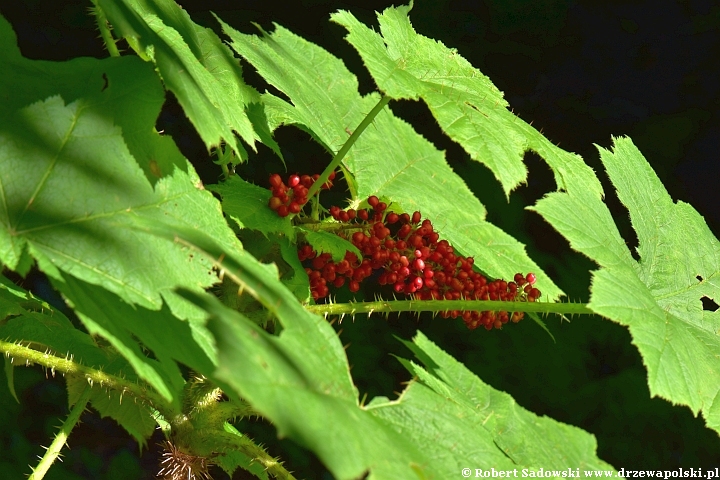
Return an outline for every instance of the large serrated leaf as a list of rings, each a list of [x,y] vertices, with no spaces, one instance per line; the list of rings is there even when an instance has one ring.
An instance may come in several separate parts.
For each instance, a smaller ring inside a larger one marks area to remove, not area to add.
[[[213,369],[215,357],[214,345],[203,325],[180,320],[172,315],[166,306],[158,311],[150,310],[137,306],[133,308],[108,291],[69,276],[63,276],[63,282],[54,282],[70,302],[90,333],[102,335],[127,359],[139,376],[150,384],[164,397],[169,401],[174,401],[179,408],[179,395],[185,382],[175,361],[181,362],[197,371],[209,371]],[[137,342],[133,337],[140,339],[144,347],[150,349],[157,360],[151,359],[138,348]]]
[[[472,158],[487,165],[502,185],[507,195],[526,179],[527,172],[522,160],[524,152],[531,149],[540,154],[553,168],[558,188],[565,188],[566,179],[563,173],[568,170],[585,170],[585,180],[594,193],[600,195],[602,191],[599,182],[591,176],[591,170],[576,156],[563,154],[537,131],[507,110],[507,103],[500,92],[485,75],[471,65],[453,49],[446,47],[440,42],[416,33],[408,19],[409,6],[389,7],[378,17],[382,34],[374,32],[348,12],[340,11],[332,15],[332,20],[344,26],[349,32],[346,38],[358,51],[378,86],[385,94],[393,98],[423,99],[445,132],[468,152]]]
[[[476,263],[485,273],[494,278],[510,278],[517,272],[535,272],[544,294],[551,299],[563,294],[528,256],[523,245],[493,225],[485,221],[485,210],[460,177],[455,174],[444,159],[444,155],[403,121],[386,109],[379,113],[370,127],[360,137],[344,161],[346,167],[355,176],[359,201],[374,194],[396,202],[399,209],[407,211],[419,210],[437,226],[439,233],[465,255],[475,257]],[[361,98],[357,90],[357,79],[339,59],[277,25],[273,34],[262,37],[242,34],[221,22],[225,32],[232,40],[231,47],[250,62],[267,81],[289,97],[292,105],[276,97],[267,96],[265,102],[272,127],[282,123],[303,126],[334,155],[380,98],[375,93]],[[544,156],[557,160],[556,178],[562,183],[564,168],[587,168],[579,159],[558,149],[539,136],[548,145],[542,144]]]
[[[502,462],[485,460],[499,454],[510,461],[511,468],[542,467],[548,470],[612,470],[611,466],[597,458],[595,437],[580,429],[545,417],[539,417],[516,404],[512,397],[487,385],[465,367],[439,348],[419,332],[413,342],[404,342],[424,364],[425,368],[403,359],[404,366],[419,379],[419,384],[411,384],[397,403],[378,403],[372,412],[396,425],[397,429],[414,431],[433,430],[434,424],[424,426],[422,419],[437,416],[446,419],[436,437],[446,439],[449,444],[435,443],[425,452],[430,456],[449,460],[451,447],[466,450],[465,454],[453,455],[458,472],[474,456],[485,465],[502,469]],[[467,441],[457,445],[457,438],[469,439],[473,436],[484,439],[484,445],[477,441]],[[457,433],[451,433],[451,429],[457,429]]]
[[[55,97],[3,116],[0,122],[0,259],[11,269],[16,267],[25,248],[37,259],[39,267],[50,276],[60,279],[60,270],[110,290],[128,302],[159,309],[163,296],[173,299],[174,307],[181,308],[170,290],[179,284],[200,290],[216,282],[206,263],[197,259],[168,242],[139,232],[129,227],[139,218],[177,222],[210,232],[227,245],[239,245],[222,217],[218,204],[210,193],[198,189],[199,180],[192,170],[187,174],[179,170],[159,181],[153,189],[125,147],[121,132],[113,123],[113,119],[100,114],[92,103],[80,100],[66,106],[60,97]]]
[[[9,112],[58,94],[69,104],[82,97],[92,104],[100,104],[102,116],[111,116],[115,124],[122,128],[124,139],[128,149],[153,184],[176,168],[187,170],[187,163],[170,137],[161,136],[153,129],[164,100],[162,86],[152,66],[133,56],[100,60],[89,58],[77,58],[64,62],[30,60],[22,57],[17,47],[14,33],[4,18],[0,17],[0,29],[4,38],[0,52],[0,63],[4,70],[13,74],[0,76],[0,92],[12,92],[12,95],[3,95],[3,107]]]
[[[229,144],[240,158],[247,159],[247,154],[241,143],[237,141],[234,131],[254,150],[256,140],[264,140],[279,156],[280,150],[267,132],[267,126],[262,124],[265,118],[256,111],[261,102],[258,93],[244,83],[240,66],[227,48],[212,31],[194,24],[184,10],[174,2],[163,0],[146,1],[140,0],[99,0],[99,4],[117,33],[127,38],[140,54],[153,60],[167,87],[176,97],[208,148],[220,146],[221,141]],[[246,109],[255,109],[249,117]],[[256,127],[253,122],[260,122]]]
[[[602,160],[623,204],[628,208],[633,227],[638,235],[640,261],[635,261],[620,235],[605,204],[582,189],[571,189],[564,193],[553,193],[538,202],[535,209],[570,241],[572,247],[596,261],[602,268],[594,272],[589,307],[597,313],[627,326],[648,370],[648,382],[651,394],[663,397],[673,402],[688,405],[694,413],[701,411],[710,427],[720,432],[720,312],[703,311],[701,297],[720,299],[720,244],[710,231],[702,217],[690,206],[682,202],[674,203],[642,155],[628,138],[615,138],[613,152],[599,148]]]
[[[473,377],[473,391],[459,390],[469,397],[456,399],[451,392],[466,387],[472,378],[466,374],[460,387],[454,377],[467,371],[448,356],[423,344],[428,353],[419,356],[424,359],[438,356],[437,362],[428,362],[446,368],[448,374],[435,378],[417,366],[414,370],[431,388],[414,383],[397,402],[378,401],[365,408],[358,404],[356,389],[347,383],[349,366],[338,338],[326,321],[305,311],[269,271],[243,252],[225,255],[212,240],[198,232],[180,230],[148,223],[144,228],[167,238],[172,238],[213,258],[228,275],[249,291],[277,317],[284,328],[279,336],[270,335],[241,314],[224,306],[216,298],[187,291],[182,294],[207,311],[210,317],[208,325],[218,343],[218,366],[212,376],[229,393],[246,399],[276,426],[280,435],[286,435],[315,452],[337,478],[354,478],[365,473],[372,478],[446,478],[457,473],[459,466],[469,461],[478,468],[511,470],[516,465],[495,442],[509,425],[518,426],[522,423],[502,416],[485,428],[489,412],[478,412],[472,396],[478,388],[487,394],[494,391]],[[543,453],[540,447],[522,459],[530,465],[564,455],[571,466],[606,465],[594,458],[594,440],[582,431],[547,420],[540,429],[527,425],[535,420],[532,414],[512,409],[512,400],[503,395],[495,406],[523,417],[523,428],[534,435],[567,435],[569,445],[554,445],[561,453]],[[508,445],[519,440],[508,432]],[[439,436],[449,439],[446,443],[437,440]],[[464,446],[456,445],[461,438]]]

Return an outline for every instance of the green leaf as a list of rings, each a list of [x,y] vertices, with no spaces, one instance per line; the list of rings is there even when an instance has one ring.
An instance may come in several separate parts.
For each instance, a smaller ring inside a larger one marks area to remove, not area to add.
[[[352,252],[360,259],[363,257],[362,252],[350,242],[333,233],[322,231],[312,231],[301,226],[297,228],[304,234],[305,238],[315,251],[323,253],[330,253],[334,262],[338,262],[344,259],[347,251]]]
[[[564,188],[565,172],[569,170],[583,170],[593,192],[600,195],[602,191],[599,182],[591,176],[591,170],[576,156],[563,153],[538,132],[509,111],[502,94],[489,79],[452,49],[437,41],[416,33],[408,18],[409,6],[389,7],[378,17],[382,36],[360,22],[350,12],[340,11],[332,15],[332,21],[344,26],[350,33],[345,37],[357,50],[378,86],[386,95],[398,99],[423,99],[445,133],[464,148],[472,158],[487,165],[502,185],[506,195],[526,180],[527,172],[522,160],[525,151],[534,150],[546,160],[553,170],[558,188]]]
[[[147,445],[147,440],[152,436],[157,424],[154,419],[152,410],[146,405],[141,402],[134,401],[131,397],[123,399],[123,392],[106,389],[102,385],[93,384],[91,392],[90,401],[93,408],[103,417],[107,416],[113,419],[131,435],[137,441],[141,448]],[[75,376],[66,376],[69,404],[73,404],[77,401],[87,385],[86,378]],[[129,380],[136,380],[124,359],[116,358],[106,365],[104,371],[111,374],[120,375]]]
[[[557,298],[562,292],[526,254],[524,246],[498,228],[485,221],[485,210],[460,177],[455,174],[444,159],[444,154],[385,108],[351,149],[343,164],[354,175],[357,186],[357,202],[375,194],[395,202],[397,208],[410,212],[418,210],[433,222],[437,231],[464,255],[475,257],[476,265],[492,278],[510,278],[517,272],[534,272],[546,298]],[[292,105],[276,97],[266,96],[265,101],[272,127],[281,123],[303,126],[334,155],[365,116],[380,101],[376,93],[361,98],[357,90],[357,79],[340,61],[321,48],[306,41],[277,25],[273,34],[261,37],[241,34],[222,22],[224,32],[232,39],[231,47],[252,64],[266,80],[289,97]],[[589,170],[579,158],[554,147],[540,136],[545,143],[538,147],[544,157],[553,159],[560,184],[567,169],[576,168]]]
[[[12,71],[12,75],[0,76],[0,90],[14,92],[4,100],[4,106],[9,112],[59,94],[68,104],[84,97],[91,105],[97,105],[97,116],[111,116],[115,124],[122,128],[123,137],[128,149],[153,184],[176,168],[187,171],[187,163],[170,137],[161,136],[153,129],[164,100],[164,94],[160,80],[150,65],[133,56],[118,57],[100,60],[89,58],[78,58],[65,62],[29,60],[21,57],[14,34],[9,24],[0,16],[0,31],[2,35],[0,62],[5,70]]]
[[[8,313],[11,317],[0,323],[0,337],[7,341],[28,343],[38,350],[46,350],[57,356],[72,357],[74,361],[90,367],[101,367],[107,363],[107,356],[98,346],[91,336],[75,328],[70,320],[61,312],[53,308],[32,294],[13,284],[10,286],[2,284],[0,288],[0,305],[5,302],[14,304],[14,308],[10,309]],[[3,284],[8,279],[2,278]]]
[[[234,131],[255,151],[255,140],[262,140],[280,156],[279,148],[267,133],[267,126],[263,124],[264,116],[257,113],[261,99],[255,90],[244,83],[240,66],[229,50],[212,31],[194,24],[186,12],[174,2],[163,0],[148,2],[129,0],[99,0],[99,4],[117,33],[126,38],[139,54],[152,59],[159,71],[168,90],[172,91],[208,148],[219,146],[222,141],[231,146],[237,155],[244,160],[248,155],[235,136]],[[245,110],[251,108],[253,112],[249,118]]]
[[[83,322],[90,334],[100,334],[110,342],[128,361],[140,377],[151,385],[164,397],[169,401],[174,401],[179,409],[179,396],[185,382],[175,360],[199,371],[205,372],[213,370],[215,358],[214,345],[203,325],[181,320],[173,316],[165,305],[160,311],[149,310],[142,307],[132,307],[108,291],[69,276],[64,276],[63,282],[54,282],[73,306],[75,311]],[[139,339],[143,346],[151,350],[157,360],[151,359],[139,349],[137,341],[133,337]]]
[[[689,406],[694,413],[702,412],[709,427],[720,432],[720,365],[717,360],[720,355],[720,312],[703,311],[701,297],[720,299],[720,244],[710,231],[702,217],[690,206],[682,202],[674,202],[642,155],[628,138],[615,138],[613,152],[599,148],[602,160],[621,201],[627,208],[639,241],[640,261],[635,261],[619,233],[605,204],[582,189],[571,189],[564,193],[553,193],[538,202],[535,209],[570,241],[572,247],[596,261],[602,268],[593,274],[591,299],[588,307],[599,314],[627,326],[648,370],[650,393]]]
[[[311,297],[308,275],[298,257],[297,245],[285,238],[279,240],[282,256],[286,263],[292,267],[294,274],[287,279],[287,275],[281,279],[285,285],[296,297],[300,302],[304,304],[308,303]]]
[[[245,181],[234,174],[221,184],[210,185],[206,188],[221,195],[222,199],[222,210],[241,228],[247,228],[257,230],[267,235],[275,232],[285,234],[289,239],[294,239],[295,233],[289,218],[281,218],[267,205],[272,194],[270,190]]]
[[[341,11],[332,15],[332,20],[346,27],[350,33],[346,38],[359,52],[380,90],[395,99],[415,99],[422,97],[445,132],[468,152],[472,158],[486,164],[502,184],[507,194],[526,179],[527,171],[521,160],[528,141],[511,127],[498,125],[498,121],[505,123],[502,115],[495,114],[496,110],[504,110],[507,104],[501,93],[487,78],[453,50],[434,40],[417,34],[406,17],[410,7],[387,8],[379,17],[382,37],[358,21],[349,12]]]
[[[393,424],[397,429],[437,440],[428,444],[425,453],[433,463],[455,461],[454,469],[458,471],[469,463],[499,469],[542,467],[547,470],[613,470],[611,466],[596,457],[597,444],[594,436],[578,428],[558,422],[547,417],[540,417],[516,404],[510,395],[492,388],[418,332],[412,343],[404,342],[425,364],[425,368],[406,360],[401,360],[411,373],[418,377],[418,383],[412,383],[397,402],[372,402],[369,406],[371,412]],[[422,421],[433,417],[434,422]]]
[[[149,231],[178,241],[215,259],[221,268],[276,315],[284,327],[280,336],[270,335],[240,313],[223,306],[216,298],[187,291],[181,292],[210,315],[208,326],[215,336],[218,347],[218,366],[212,377],[227,393],[247,400],[276,426],[280,436],[288,436],[316,453],[337,478],[354,478],[368,471],[378,478],[446,478],[469,460],[479,468],[513,469],[516,464],[508,458],[507,452],[516,449],[529,466],[549,459],[559,464],[558,457],[568,461],[567,465],[607,467],[594,457],[595,439],[582,431],[549,420],[545,421],[517,408],[509,396],[495,392],[446,355],[419,341],[425,351],[419,357],[429,359],[439,377],[434,377],[418,367],[410,369],[428,386],[413,384],[396,402],[376,401],[365,407],[358,405],[356,389],[349,382],[349,366],[338,338],[328,323],[304,310],[268,271],[243,252],[225,255],[213,241],[199,232],[181,231],[154,224],[145,226]],[[561,453],[542,452],[544,446],[533,449],[521,444],[523,433],[549,437],[544,445],[551,444]],[[478,411],[476,395],[494,395],[492,408]],[[503,416],[491,420],[492,411],[502,409]],[[501,449],[496,445],[504,431],[502,439],[509,447]],[[570,445],[558,445],[561,438],[570,438]],[[523,428],[516,436],[507,428]],[[457,438],[463,438],[463,445],[457,445]],[[444,444],[438,437],[449,439]]]
[[[127,150],[120,130],[100,107],[90,101],[80,100],[66,106],[58,96],[4,116],[0,122],[0,258],[11,270],[17,267],[24,249],[37,259],[40,269],[57,280],[62,271],[112,291],[128,302],[157,310],[165,297],[175,312],[185,317],[195,314],[170,291],[179,284],[200,290],[216,281],[206,261],[199,261],[169,242],[139,232],[131,227],[139,218],[178,223],[207,231],[230,249],[241,248],[222,216],[218,203],[209,192],[197,189],[200,181],[189,166],[188,173],[176,169],[171,176],[161,178],[153,189]]]
[[[14,369],[12,359],[6,356],[4,359],[4,370],[6,377],[8,389],[10,393],[19,405],[21,403],[17,396],[14,386]]]
[[[187,293],[191,298],[211,314],[209,326],[218,340],[220,362],[214,376],[230,387],[232,392],[246,399],[276,426],[280,436],[288,436],[316,453],[337,478],[355,478],[370,469],[380,478],[408,478],[411,464],[418,464],[422,458],[421,452],[410,445],[406,438],[374,419],[371,415],[357,406],[357,391],[340,390],[336,387],[349,377],[347,363],[337,336],[327,322],[306,312],[293,320],[283,319],[285,329],[280,337],[271,336],[238,313],[223,307],[215,298]],[[328,363],[318,362],[323,357]],[[339,355],[330,353],[339,351]]]

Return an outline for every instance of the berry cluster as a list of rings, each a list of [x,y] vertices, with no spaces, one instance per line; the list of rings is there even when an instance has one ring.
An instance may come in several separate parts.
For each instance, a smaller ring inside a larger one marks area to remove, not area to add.
[[[394,212],[387,212],[387,205],[374,196],[367,198],[371,209],[344,210],[332,206],[329,211],[333,218],[342,224],[338,234],[352,243],[362,254],[362,259],[349,251],[340,262],[333,262],[330,253],[319,254],[309,245],[301,245],[298,252],[299,259],[305,262],[313,298],[319,300],[329,295],[329,286],[340,287],[347,283],[351,292],[358,291],[362,281],[373,275],[377,275],[377,283],[391,287],[396,294],[410,295],[418,299],[529,301],[534,303],[542,294],[534,285],[536,278],[531,272],[525,276],[518,273],[511,282],[500,280],[489,281],[481,274],[473,270],[473,258],[456,254],[452,246],[445,240],[440,240],[429,219],[422,220],[420,212],[398,214]],[[447,319],[461,317],[470,330],[483,325],[486,329],[499,328],[509,321],[517,323],[523,318],[523,312],[464,311],[452,310],[440,314]]]
[[[269,179],[272,195],[268,203],[269,207],[276,212],[281,217],[287,217],[290,213],[295,214],[299,213],[308,200],[307,195],[310,188],[319,177],[318,173],[312,176],[306,175],[301,176],[294,174],[289,176],[288,181],[286,186],[279,174],[272,174]],[[335,172],[332,172],[329,177],[329,181],[322,186],[323,190],[332,187],[332,181],[335,177]]]

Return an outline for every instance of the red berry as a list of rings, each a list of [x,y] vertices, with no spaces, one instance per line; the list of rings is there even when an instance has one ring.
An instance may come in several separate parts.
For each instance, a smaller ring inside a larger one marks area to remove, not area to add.
[[[526,277],[525,278],[528,283],[532,285],[536,282],[536,275],[533,273],[528,273]]]
[[[375,208],[378,205],[379,201],[378,197],[377,197],[373,195],[368,198],[368,203],[371,207]]]
[[[291,175],[288,180],[288,187],[293,188],[300,184],[300,177],[297,175]]]
[[[294,202],[291,202],[288,209],[290,213],[296,214],[300,212],[301,208],[299,204],[297,202],[293,201]]]
[[[349,290],[354,293],[358,291],[359,291],[360,287],[359,282],[355,281],[356,280],[351,280],[349,284]]]
[[[308,190],[304,185],[302,185],[298,184],[293,187],[293,192],[296,197],[301,197],[303,198],[307,196]]]
[[[278,197],[272,196],[269,200],[268,204],[271,209],[273,210],[277,210],[282,204],[282,202]]]
[[[289,214],[289,210],[287,206],[285,205],[280,205],[277,210],[278,215],[283,218],[288,216]]]
[[[269,179],[270,185],[275,188],[276,188],[283,184],[282,179],[279,174],[272,174]]]
[[[421,217],[421,213],[417,211],[415,213],[414,211],[412,218],[412,222],[413,224],[417,224],[420,223]]]

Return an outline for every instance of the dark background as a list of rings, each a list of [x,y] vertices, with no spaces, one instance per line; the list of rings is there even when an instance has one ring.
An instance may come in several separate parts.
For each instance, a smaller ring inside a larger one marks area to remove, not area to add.
[[[629,135],[644,154],[674,199],[689,202],[703,215],[716,236],[720,231],[717,186],[720,174],[717,152],[720,146],[720,7],[711,1],[548,1],[491,0],[483,1],[420,1],[409,14],[416,31],[453,47],[503,90],[514,111],[564,148],[582,155],[603,180],[607,201],[629,246],[637,245],[626,214],[607,181],[593,143],[609,148],[612,135]],[[494,387],[510,393],[524,408],[581,427],[598,437],[598,456],[618,468],[653,469],[719,466],[720,439],[684,406],[673,407],[665,400],[649,397],[645,368],[626,328],[600,318],[580,317],[567,324],[554,317],[546,319],[556,343],[529,319],[500,331],[468,331],[458,322],[427,318],[358,318],[340,325],[355,379],[362,394],[394,396],[408,376],[391,354],[410,355],[391,335],[410,338],[418,328]],[[550,171],[540,158],[528,153],[529,182],[512,193],[509,204],[489,170],[469,160],[462,150],[443,136],[424,103],[392,102],[390,108],[447,153],[448,160],[488,208],[488,219],[528,245],[529,253],[572,299],[587,301],[592,262],[570,251],[567,242],[534,214],[522,209],[555,188]],[[377,24],[373,12],[391,5],[387,2],[208,2],[180,2],[197,22],[217,30],[210,9],[241,32],[254,33],[251,20],[271,30],[273,20],[340,57],[360,79],[361,94],[375,89],[356,52],[343,40],[344,29],[328,22],[330,12],[346,8],[367,24]],[[62,379],[46,379],[40,370],[16,369],[16,387],[23,403],[17,406],[0,381],[0,446],[0,478],[21,478],[51,439],[67,411]],[[78,56],[106,57],[85,3],[30,1],[0,4],[0,12],[13,24],[23,55],[29,58],[61,61]],[[46,478],[153,478],[157,465],[156,437],[140,457],[136,444],[113,422],[88,413],[72,436],[64,463],[55,465]],[[157,125],[173,136],[185,155],[196,165],[206,183],[215,183],[220,173],[171,95]],[[303,478],[330,478],[312,455],[287,440],[277,441],[272,427],[254,423],[241,425]],[[275,133],[291,171],[320,172],[330,158],[300,131],[284,126]],[[261,148],[239,172],[259,183],[266,182],[268,172],[282,171],[282,165],[268,149]],[[50,295],[37,274],[25,285],[40,294]],[[247,80],[263,90],[263,83],[245,64]]]

